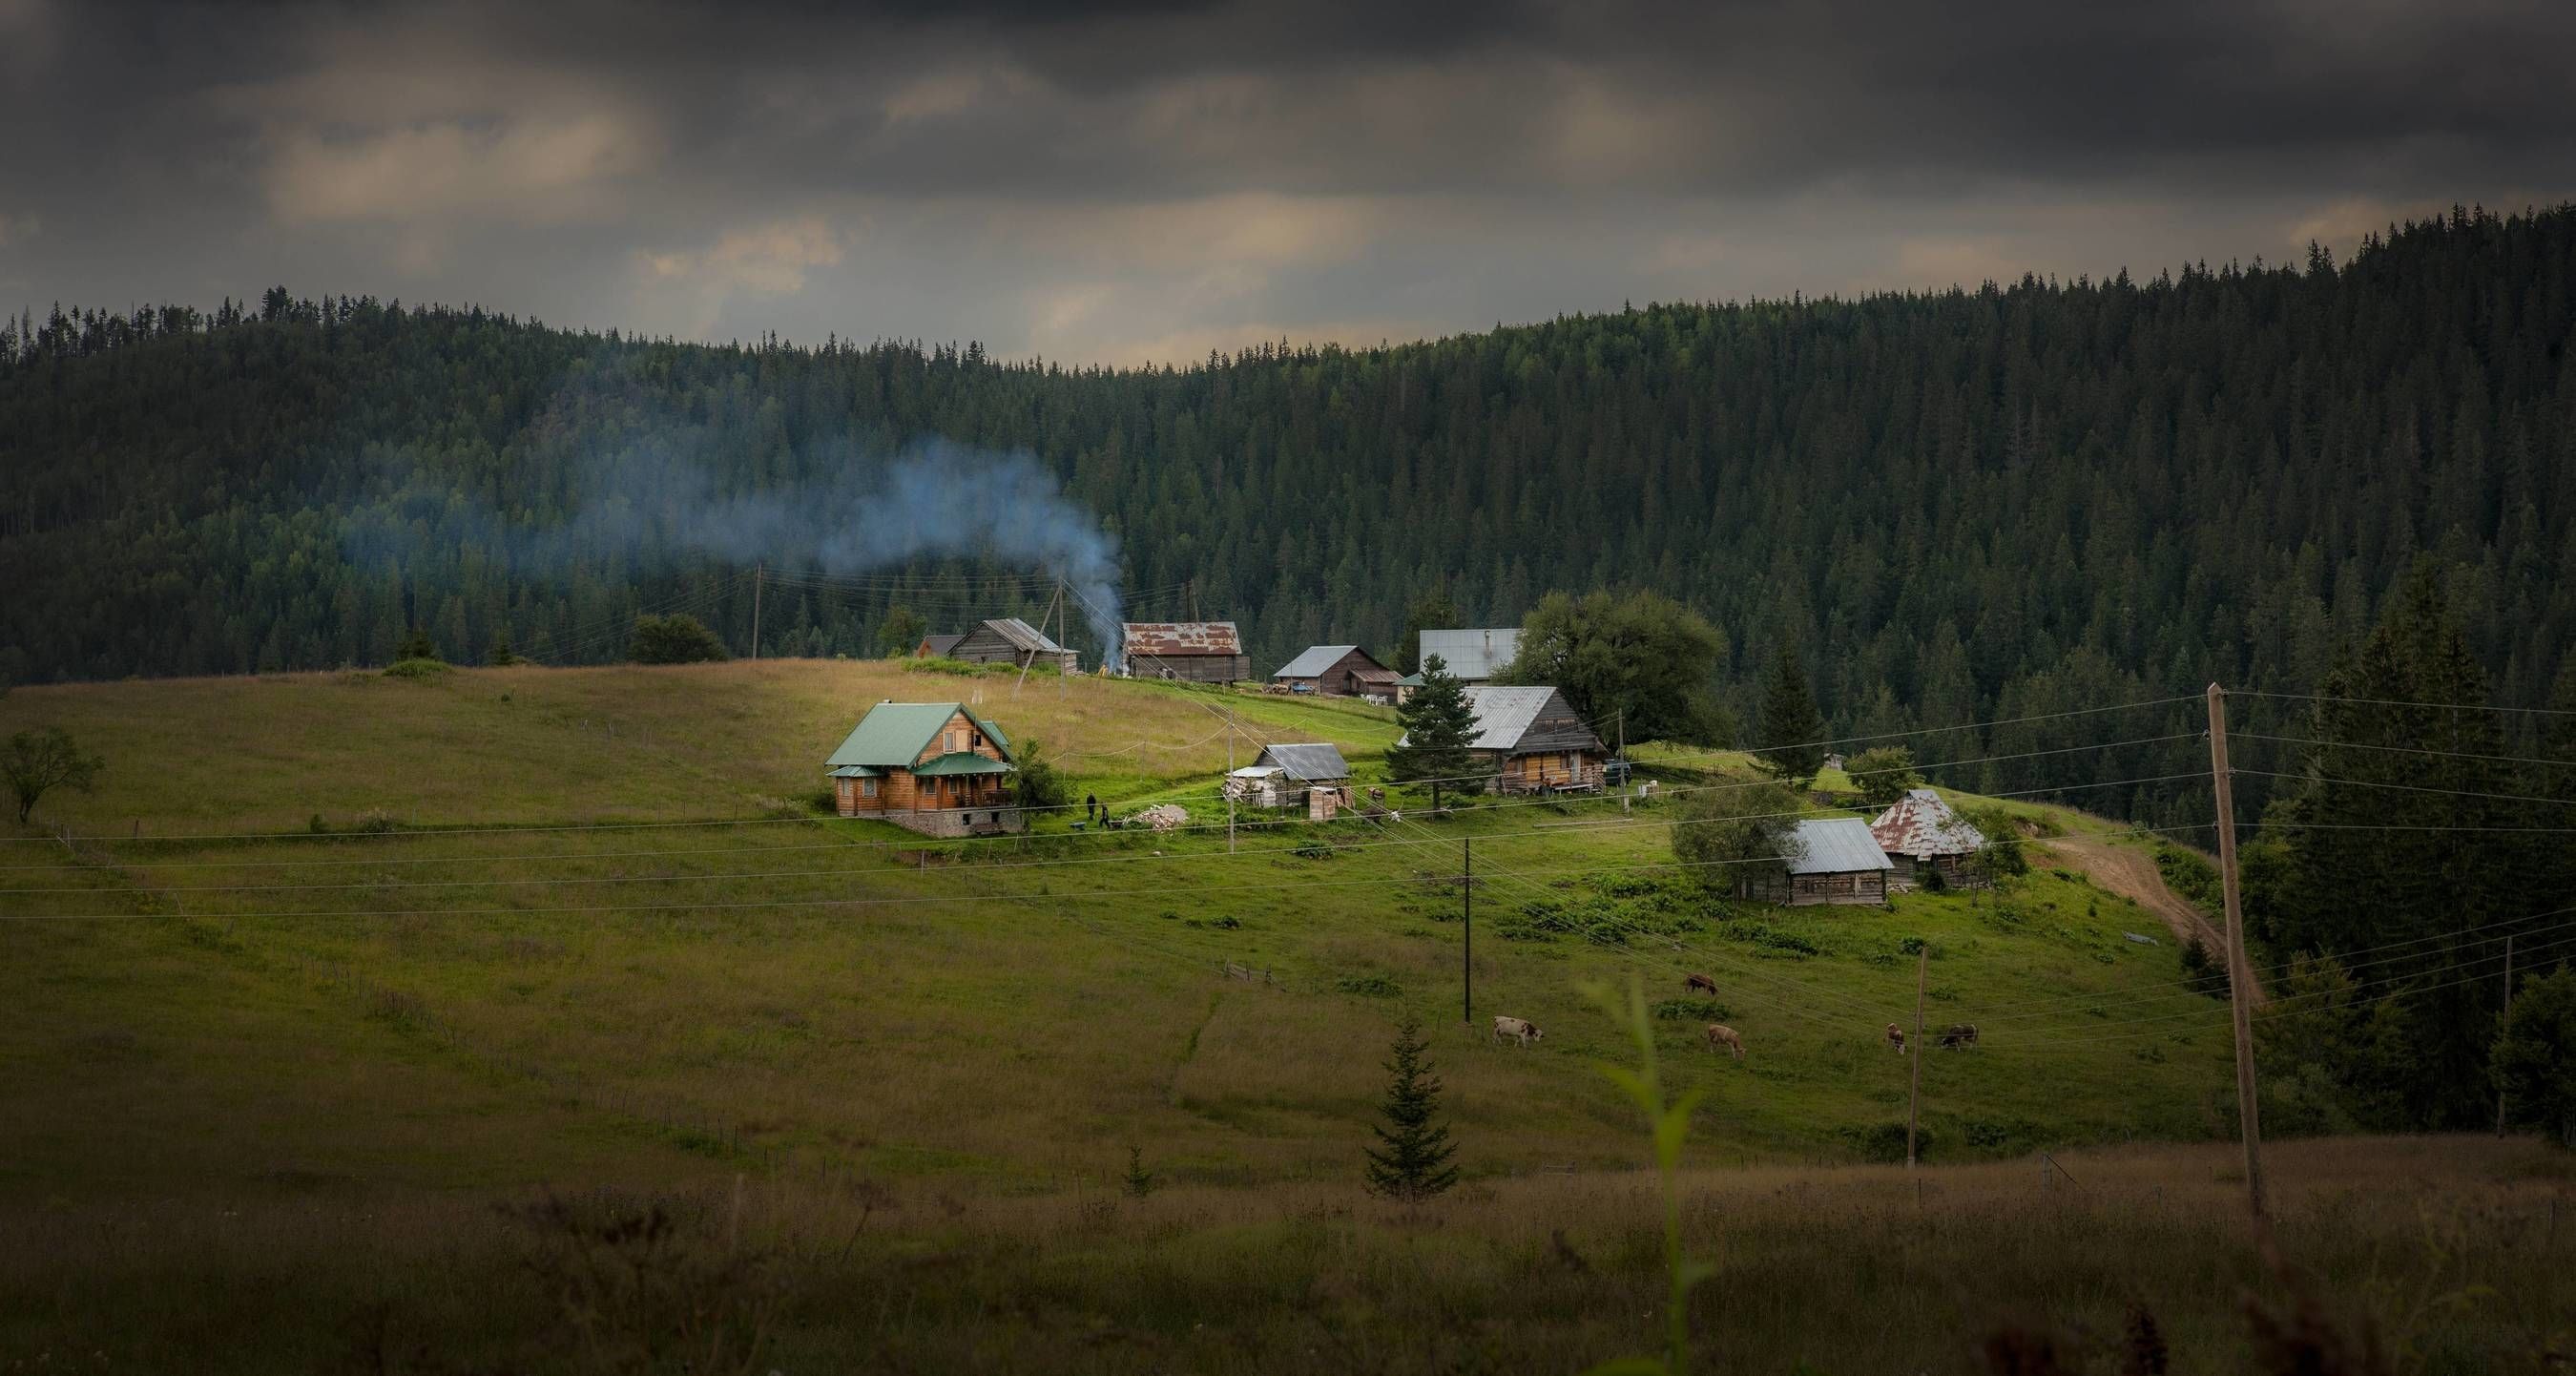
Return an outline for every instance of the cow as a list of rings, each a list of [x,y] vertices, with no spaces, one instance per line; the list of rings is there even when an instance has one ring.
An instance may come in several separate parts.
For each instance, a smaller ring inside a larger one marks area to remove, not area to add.
[[[1705,974],[1693,973],[1687,975],[1685,981],[1685,992],[1704,991],[1713,999],[1718,993],[1718,988],[1713,978]]]
[[[1885,1040],[1894,1052],[1902,1055],[1906,1050],[1906,1034],[1899,1024],[1891,1022],[1885,1029]]]
[[[1978,1030],[1974,1024],[1952,1024],[1942,1034],[1940,1045],[1946,1049],[1962,1049],[1975,1046],[1978,1041]]]
[[[1740,1034],[1730,1027],[1723,1024],[1709,1024],[1706,1029],[1706,1037],[1709,1048],[1713,1053],[1722,1046],[1728,1050],[1736,1060],[1742,1061],[1746,1054]]]
[[[1498,1042],[1508,1038],[1524,1046],[1541,1039],[1544,1034],[1537,1025],[1521,1018],[1497,1015],[1493,1021],[1493,1039]]]

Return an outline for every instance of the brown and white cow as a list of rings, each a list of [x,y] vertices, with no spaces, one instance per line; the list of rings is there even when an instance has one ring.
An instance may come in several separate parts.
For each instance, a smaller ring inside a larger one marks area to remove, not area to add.
[[[1885,1029],[1885,1040],[1895,1053],[1902,1054],[1906,1051],[1906,1034],[1899,1024],[1891,1022]]]
[[[1693,973],[1686,976],[1685,985],[1686,992],[1703,991],[1713,998],[1718,994],[1718,988],[1712,977],[1705,974]]]
[[[1746,1055],[1741,1035],[1725,1024],[1709,1024],[1706,1029],[1706,1036],[1709,1049],[1714,1052],[1723,1047],[1729,1051],[1735,1060],[1742,1061]]]
[[[1543,1033],[1537,1025],[1521,1018],[1497,1015],[1493,1021],[1493,1039],[1498,1042],[1509,1039],[1523,1046],[1542,1039]]]

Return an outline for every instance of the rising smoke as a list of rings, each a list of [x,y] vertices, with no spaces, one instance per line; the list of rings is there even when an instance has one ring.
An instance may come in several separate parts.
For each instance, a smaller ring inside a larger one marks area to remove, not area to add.
[[[592,467],[575,485],[584,495],[569,519],[536,527],[507,522],[488,509],[440,511],[427,525],[472,528],[467,538],[487,549],[499,548],[515,575],[561,579],[582,567],[624,566],[690,552],[730,562],[851,575],[883,570],[924,558],[953,558],[1041,571],[1063,579],[1072,600],[1114,663],[1123,615],[1115,541],[1091,510],[1063,491],[1054,474],[1027,452],[997,452],[938,439],[924,439],[887,458],[850,453],[829,465],[836,476],[738,492],[723,492],[708,467],[677,452],[689,443],[640,445]],[[417,506],[351,519],[346,532],[350,554],[362,563],[410,564],[424,533]]]

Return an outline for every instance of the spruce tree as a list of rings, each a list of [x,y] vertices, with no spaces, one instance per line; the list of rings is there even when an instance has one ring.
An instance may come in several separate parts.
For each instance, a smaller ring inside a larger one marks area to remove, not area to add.
[[[437,646],[425,629],[414,625],[405,634],[396,648],[396,659],[401,660],[435,660],[439,658]]]
[[[1822,767],[1826,751],[1820,740],[1826,730],[1794,643],[1784,636],[1766,684],[1761,713],[1758,758],[1763,768],[1784,781],[1804,788]]]
[[[1400,1024],[1385,1067],[1391,1076],[1380,1111],[1384,1124],[1373,1128],[1381,1147],[1367,1150],[1366,1175],[1372,1192],[1415,1203],[1443,1193],[1457,1182],[1459,1170],[1449,1163],[1455,1149],[1445,1125],[1435,1121],[1442,1087],[1424,1054],[1427,1047],[1419,1021],[1410,1017]]]
[[[1398,783],[1428,782],[1436,812],[1444,785],[1469,794],[1482,791],[1482,778],[1467,778],[1476,765],[1469,749],[1477,734],[1476,719],[1462,682],[1448,671],[1444,660],[1435,654],[1424,661],[1422,686],[1411,692],[1397,710],[1403,736],[1385,755],[1391,779]]]

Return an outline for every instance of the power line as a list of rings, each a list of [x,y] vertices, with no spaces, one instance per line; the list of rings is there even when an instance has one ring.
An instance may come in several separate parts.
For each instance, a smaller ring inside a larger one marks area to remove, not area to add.
[[[2245,689],[2229,689],[2230,694],[2264,698],[2449,711],[2492,711],[2561,716],[2576,715],[2576,711],[2558,708],[2505,706],[2489,704],[2442,703],[2353,697],[2335,695],[2279,692]]]

